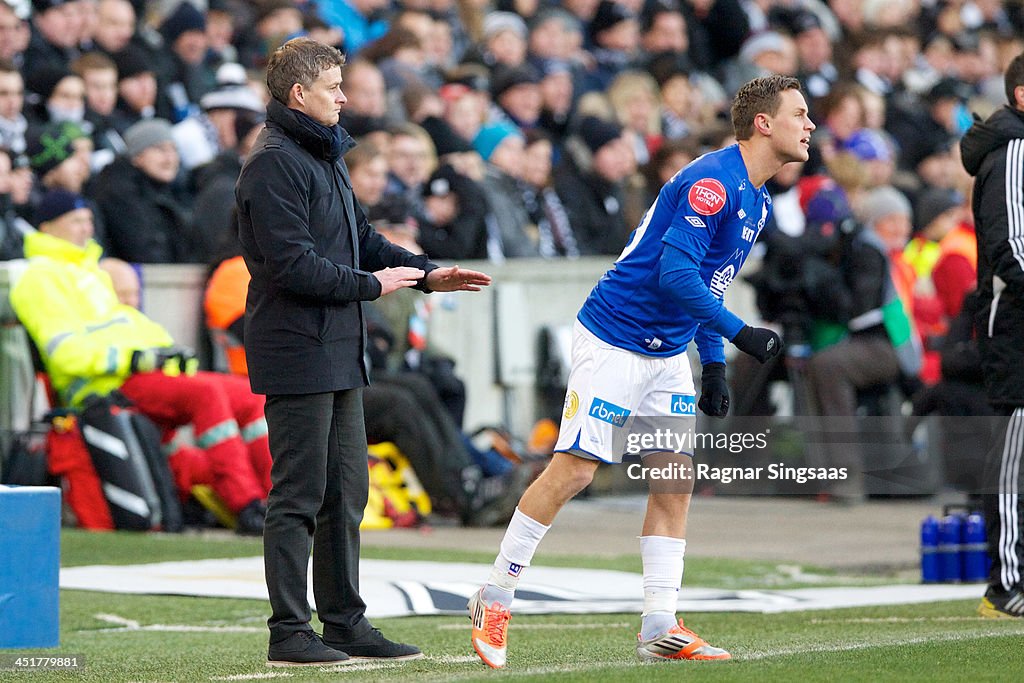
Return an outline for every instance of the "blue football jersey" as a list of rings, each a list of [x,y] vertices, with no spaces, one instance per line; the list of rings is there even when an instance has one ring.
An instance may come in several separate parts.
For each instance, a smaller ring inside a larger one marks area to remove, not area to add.
[[[684,352],[697,330],[698,324],[669,292],[663,290],[659,282],[662,256],[666,242],[692,256],[699,267],[701,279],[714,297],[720,299],[739,272],[754,243],[770,216],[771,199],[767,189],[754,187],[748,176],[737,144],[700,157],[679,171],[661,190],[611,269],[604,274],[593,289],[578,314],[580,322],[597,337],[616,347],[651,356],[669,356]]]

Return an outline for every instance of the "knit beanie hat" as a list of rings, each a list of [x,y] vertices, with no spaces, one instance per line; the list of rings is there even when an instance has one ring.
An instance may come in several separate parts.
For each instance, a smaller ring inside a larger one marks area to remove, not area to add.
[[[171,46],[184,33],[188,31],[206,31],[206,25],[205,16],[189,2],[185,1],[179,4],[173,13],[165,18],[159,29],[166,45]]]
[[[39,101],[44,102],[48,100],[59,83],[65,78],[75,76],[68,68],[49,64],[42,64],[30,71],[27,75],[25,81],[26,88],[31,92],[39,96]]]
[[[963,198],[956,190],[932,187],[921,193],[914,207],[915,229],[919,231],[925,229],[942,214],[963,204]]]
[[[580,137],[592,153],[596,154],[601,147],[621,137],[623,133],[623,128],[616,123],[592,116],[587,116],[580,120],[578,129]]]
[[[164,119],[154,118],[140,121],[128,128],[123,137],[126,147],[127,157],[133,158],[149,147],[167,142],[173,142],[172,125]]]
[[[622,4],[609,0],[602,0],[598,6],[594,16],[588,27],[591,40],[595,42],[598,35],[604,31],[609,29],[621,22],[629,20],[636,20],[636,15]]]
[[[912,217],[912,210],[910,202],[901,192],[890,186],[881,186],[870,191],[863,199],[862,210],[864,222],[869,225],[873,225],[886,216],[897,214]]]
[[[26,152],[31,167],[38,177],[42,178],[74,154],[74,140],[90,137],[78,125],[72,122],[62,122],[47,124],[38,134],[28,138]]]
[[[86,200],[81,196],[63,189],[52,189],[44,194],[35,210],[34,217],[37,226],[56,219],[72,211],[88,207]]]
[[[119,52],[112,56],[117,68],[119,81],[124,79],[133,77],[146,72],[154,73],[154,69],[149,55],[145,49],[137,45],[130,44]]]
[[[494,151],[506,138],[513,135],[523,137],[517,126],[507,121],[501,121],[484,125],[478,132],[473,141],[473,146],[485,161],[489,161]]]

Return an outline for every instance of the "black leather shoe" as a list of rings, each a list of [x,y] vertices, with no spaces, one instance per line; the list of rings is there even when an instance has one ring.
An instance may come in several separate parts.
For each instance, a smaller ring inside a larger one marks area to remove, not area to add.
[[[394,642],[385,638],[378,629],[372,628],[367,634],[356,640],[343,643],[334,641],[325,636],[324,643],[331,648],[343,650],[353,659],[385,659],[393,661],[399,661],[419,659],[424,656],[420,649],[412,645]]]
[[[297,632],[280,641],[269,643],[267,666],[276,667],[301,666],[330,666],[347,664],[353,662],[348,654],[326,645],[318,634],[310,630]]]

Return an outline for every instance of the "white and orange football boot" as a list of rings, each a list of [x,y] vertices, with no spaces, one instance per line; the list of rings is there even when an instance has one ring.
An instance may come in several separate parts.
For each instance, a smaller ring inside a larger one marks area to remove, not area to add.
[[[682,618],[678,623],[661,636],[644,641],[638,633],[637,656],[644,661],[687,660],[726,660],[731,659],[731,655],[728,651],[710,645],[691,630],[684,627]]]
[[[472,642],[474,649],[483,662],[494,669],[503,668],[506,662],[508,626],[511,615],[510,610],[496,601],[489,606],[485,602],[482,596],[482,588],[471,597],[467,606],[469,610],[472,623]]]

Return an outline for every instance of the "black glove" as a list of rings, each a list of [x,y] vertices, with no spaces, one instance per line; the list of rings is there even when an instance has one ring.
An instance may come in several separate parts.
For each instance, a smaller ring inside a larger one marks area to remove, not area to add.
[[[194,375],[198,370],[198,362],[192,349],[178,346],[134,350],[132,354],[130,365],[131,373],[148,372],[159,370],[169,375]]]
[[[697,405],[701,411],[712,417],[723,418],[727,415],[730,403],[728,385],[726,381],[726,367],[724,363],[710,363],[703,366],[701,381],[701,395]]]
[[[780,336],[775,332],[766,328],[757,328],[746,325],[737,333],[731,342],[741,351],[752,356],[762,364],[778,355],[784,346]]]

